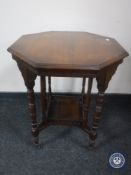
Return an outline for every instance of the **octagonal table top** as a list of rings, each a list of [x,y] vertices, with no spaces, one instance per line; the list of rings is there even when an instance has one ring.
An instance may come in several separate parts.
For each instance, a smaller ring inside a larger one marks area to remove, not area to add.
[[[122,59],[128,55],[127,51],[118,43],[115,39],[86,32],[65,32],[56,31],[54,32],[47,32],[25,35],[24,35],[17,40],[17,41],[8,48],[8,51],[13,55],[18,57],[19,59],[36,68],[51,68],[56,69],[54,68],[69,69],[80,69],[99,70]]]

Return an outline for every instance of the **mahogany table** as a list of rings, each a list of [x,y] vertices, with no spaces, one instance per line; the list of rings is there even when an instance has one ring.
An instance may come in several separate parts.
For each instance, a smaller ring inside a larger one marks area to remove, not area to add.
[[[13,59],[15,59],[22,74],[25,84],[27,88],[29,104],[29,109],[32,121],[32,127],[33,143],[37,145],[39,142],[39,132],[46,127],[51,124],[55,124],[74,125],[78,126],[89,134],[90,145],[93,145],[97,135],[97,129],[101,114],[103,101],[104,93],[108,86],[108,84],[116,70],[118,66],[128,54],[116,40],[111,38],[85,32],[45,32],[41,33],[25,35],[20,38],[12,45],[7,49],[12,55]],[[51,77],[82,77],[83,80],[81,94],[79,98],[77,98],[74,96],[56,96],[52,93],[51,88]],[[35,84],[35,80],[37,76],[40,76],[41,88],[41,98],[42,118],[40,122],[41,123],[37,122],[36,113],[35,98],[33,89]],[[88,122],[88,113],[91,100],[91,93],[93,78],[96,78],[97,83],[98,93],[96,100],[96,109],[93,118],[91,127],[89,127]],[[85,93],[85,85],[88,78],[88,89]],[[46,76],[48,79],[48,92],[46,89]]]

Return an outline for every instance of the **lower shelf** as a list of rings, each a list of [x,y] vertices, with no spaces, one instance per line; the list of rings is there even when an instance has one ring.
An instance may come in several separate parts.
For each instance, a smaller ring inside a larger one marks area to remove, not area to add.
[[[81,116],[81,111],[80,100],[78,98],[67,96],[54,96],[51,101],[47,118],[47,122],[50,123],[59,124],[57,123],[63,124],[80,123],[82,121]]]

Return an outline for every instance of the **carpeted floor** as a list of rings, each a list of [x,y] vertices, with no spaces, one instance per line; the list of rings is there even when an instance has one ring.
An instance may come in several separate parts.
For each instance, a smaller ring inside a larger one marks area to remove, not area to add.
[[[51,126],[41,132],[40,139],[44,144],[43,148],[38,149],[31,145],[30,120],[28,113],[26,94],[0,94],[0,175],[112,175],[131,175],[131,95],[106,95],[104,107],[102,115],[102,119],[99,126],[98,135],[95,148],[92,150],[88,150],[88,135],[78,128],[74,127],[58,126]],[[125,156],[126,162],[124,168],[120,169],[112,169],[108,162],[109,156],[115,152],[122,152]],[[91,109],[94,109],[95,104],[94,101],[94,96]],[[39,107],[39,105],[38,94],[37,96],[37,103]],[[39,109],[37,114],[40,114]],[[89,114],[92,115],[92,112]]]

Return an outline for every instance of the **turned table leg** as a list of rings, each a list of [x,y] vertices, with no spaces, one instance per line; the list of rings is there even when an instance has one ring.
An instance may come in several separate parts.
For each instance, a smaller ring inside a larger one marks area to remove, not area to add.
[[[86,119],[84,111],[84,100],[85,90],[86,78],[84,77],[82,82],[82,86],[81,99],[81,106],[82,104],[81,108],[82,106],[81,111],[81,116],[80,116],[82,119],[81,124],[81,128],[84,129],[86,124]]]
[[[89,78],[88,79],[88,85],[87,94],[84,94],[85,88],[85,82],[86,84],[85,80],[86,82],[85,78],[83,78],[82,93],[82,109],[83,107],[82,112],[83,120],[82,125],[82,129],[88,132],[89,131],[88,120],[88,115],[91,99],[91,93],[93,78],[91,77]]]
[[[32,124],[32,136],[33,136],[32,140],[33,144],[38,145],[39,143],[39,131],[37,127],[36,112],[35,99],[34,90],[32,89],[28,89],[27,94],[28,92],[28,99],[29,111],[31,116]]]
[[[96,109],[93,119],[92,128],[89,134],[90,142],[90,146],[93,146],[95,142],[95,140],[97,136],[97,131],[98,125],[100,121],[100,117],[101,115],[102,109],[104,98],[104,93],[108,86],[109,82],[114,74],[117,68],[120,63],[115,63],[117,64],[114,64],[108,67],[109,68],[105,70],[105,69],[102,70],[97,74],[96,79],[97,83],[98,93],[96,101]]]
[[[20,63],[22,62],[17,62],[17,64],[20,70],[24,80],[25,85],[27,89],[28,97],[28,102],[29,110],[32,122],[32,132],[33,140],[32,138],[33,144],[38,145],[39,141],[39,132],[37,124],[36,115],[35,97],[33,87],[34,89],[35,81],[35,80],[37,76],[34,72],[30,71],[27,67],[23,66],[25,65]]]
[[[49,97],[51,98],[52,93],[51,86],[51,76],[48,76],[48,89]]]
[[[52,99],[52,95],[51,82],[51,76],[48,76],[48,101],[47,112],[50,105]]]
[[[89,134],[90,142],[90,146],[93,146],[95,142],[95,140],[97,136],[97,130],[100,119],[101,114],[102,110],[103,103],[104,97],[104,93],[100,92],[99,92],[97,96],[96,103],[96,109],[93,119],[92,128]]]
[[[46,99],[46,77],[44,76],[39,77],[41,78],[41,101],[42,115],[42,126],[44,123],[45,125],[47,120],[46,113],[47,102]]]

